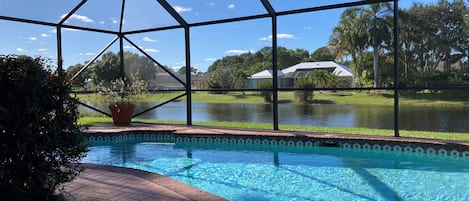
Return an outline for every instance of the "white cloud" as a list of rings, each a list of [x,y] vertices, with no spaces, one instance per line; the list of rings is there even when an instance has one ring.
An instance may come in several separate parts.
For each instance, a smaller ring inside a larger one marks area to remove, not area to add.
[[[296,38],[294,35],[290,34],[277,34],[277,38],[284,39],[292,39]]]
[[[22,48],[16,48],[16,51],[20,52],[24,52],[27,51]]]
[[[37,40],[37,38],[35,37],[28,37],[28,40],[33,41]]]
[[[64,30],[69,31],[77,32],[80,31],[80,30],[68,28],[64,28]]]
[[[142,40],[146,42],[157,42],[157,40],[149,38],[150,37],[144,37]]]
[[[133,46],[127,45],[122,48],[126,49],[137,49]]]
[[[193,9],[192,8],[177,6],[173,6],[173,7],[176,11],[176,12],[180,13],[185,12],[189,12]]]
[[[105,22],[103,21],[99,21],[99,24],[105,24]]]
[[[115,24],[119,23],[118,22],[117,18],[110,18],[112,23]]]
[[[312,27],[305,27],[307,26],[303,27],[303,29],[308,30],[312,30]]]
[[[176,66],[171,66],[167,67],[169,68],[176,72],[182,67],[176,64]]]
[[[49,35],[45,33],[43,33],[42,32],[41,37],[49,37]]]
[[[79,56],[83,56],[84,55],[88,56],[95,55],[95,53],[89,52],[85,53],[78,53]]]
[[[215,5],[215,3],[213,2],[207,2],[206,5],[212,7],[216,6]]]
[[[69,17],[69,19],[73,19],[81,21],[87,23],[93,23],[94,21],[90,18],[86,16],[83,15],[73,14]],[[60,17],[63,19],[66,15],[67,14],[64,14]]]
[[[57,30],[56,29],[52,29],[47,32],[52,33],[56,34],[57,32]]]
[[[286,34],[282,33],[284,34],[277,34],[277,38],[280,39],[296,39],[296,37],[294,35],[290,34]],[[270,35],[266,37],[259,38],[259,40],[265,41],[268,40],[272,40],[272,35]]]
[[[37,50],[40,52],[44,52],[49,50],[46,48],[41,48]]]
[[[230,6],[229,4],[227,8],[232,10],[235,9],[236,5],[235,7],[235,4],[230,4]]]
[[[228,50],[223,53],[230,54],[241,54],[250,52],[250,50],[243,50],[231,49],[233,50]]]
[[[142,50],[145,50],[143,51],[150,52],[159,52],[159,50],[148,48]]]
[[[178,69],[181,67],[186,65],[185,62],[186,61],[179,61],[174,63],[176,64],[174,65],[179,66]]]
[[[206,58],[203,60],[208,61],[216,61],[218,59],[214,58]]]

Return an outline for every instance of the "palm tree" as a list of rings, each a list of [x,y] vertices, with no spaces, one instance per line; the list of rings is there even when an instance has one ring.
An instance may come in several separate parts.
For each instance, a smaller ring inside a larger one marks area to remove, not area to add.
[[[383,42],[387,41],[391,39],[392,27],[388,23],[388,19],[392,14],[392,9],[389,3],[376,3],[374,4],[370,4],[369,7],[360,7],[358,12],[360,13],[360,23],[364,24],[365,29],[364,31],[369,34],[368,41],[367,40],[368,45],[366,46],[371,46],[373,49],[373,61],[374,83],[374,87],[379,87],[379,60],[378,62],[380,49],[382,46]]]
[[[360,78],[363,71],[363,61],[359,61],[365,49],[367,40],[367,36],[364,28],[360,22],[359,13],[360,9],[356,7],[352,7],[345,10],[342,14],[338,26],[334,28],[332,35],[328,44],[337,56],[337,58],[343,58],[344,56],[351,55],[353,64],[352,69],[355,81],[356,84],[357,82],[360,86],[362,82]]]
[[[233,84],[234,85],[238,84],[241,89],[246,89],[245,88],[245,86],[247,81],[249,77],[249,75],[245,70],[239,69],[235,71],[232,76]],[[245,91],[243,90],[242,93],[243,97],[245,95]]]

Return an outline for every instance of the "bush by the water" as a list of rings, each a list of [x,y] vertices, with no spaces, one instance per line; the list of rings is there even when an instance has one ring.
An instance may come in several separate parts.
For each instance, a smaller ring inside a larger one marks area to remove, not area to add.
[[[272,102],[272,82],[268,81],[266,81],[259,83],[256,87],[263,90],[259,92],[259,96],[262,96],[265,102]]]
[[[24,56],[0,56],[0,85],[2,87],[0,103],[0,188],[2,193],[1,198],[7,200],[56,200],[62,197],[55,193],[62,183],[69,181],[79,174],[79,168],[77,164],[87,150],[84,136],[76,122],[78,117],[77,106],[77,100],[69,96],[70,86],[67,75],[62,71],[52,71],[48,62],[43,59]]]
[[[303,90],[299,91],[295,91],[294,93],[296,98],[298,102],[305,103],[312,101],[313,97],[314,94],[312,90]],[[315,86],[313,82],[308,79],[305,78],[301,79],[302,78],[295,80],[295,88],[306,89],[313,89]]]

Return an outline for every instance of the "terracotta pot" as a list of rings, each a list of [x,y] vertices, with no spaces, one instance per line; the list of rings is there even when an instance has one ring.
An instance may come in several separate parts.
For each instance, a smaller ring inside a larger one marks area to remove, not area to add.
[[[113,104],[109,105],[109,109],[110,109],[112,115],[113,123],[116,126],[129,126],[131,125],[131,121],[133,114],[134,108],[135,110],[135,105],[130,103],[128,104]]]

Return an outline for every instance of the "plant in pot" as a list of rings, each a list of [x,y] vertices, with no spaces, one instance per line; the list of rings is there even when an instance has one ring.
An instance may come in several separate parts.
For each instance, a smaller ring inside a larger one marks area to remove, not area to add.
[[[130,81],[125,78],[124,79],[120,78],[112,81],[108,87],[106,87],[101,84],[100,89],[100,93],[107,98],[109,104],[108,106],[111,112],[114,126],[131,126],[131,121],[135,107],[134,103],[140,99],[144,98],[147,93],[148,84],[146,81],[139,79],[135,73]]]

